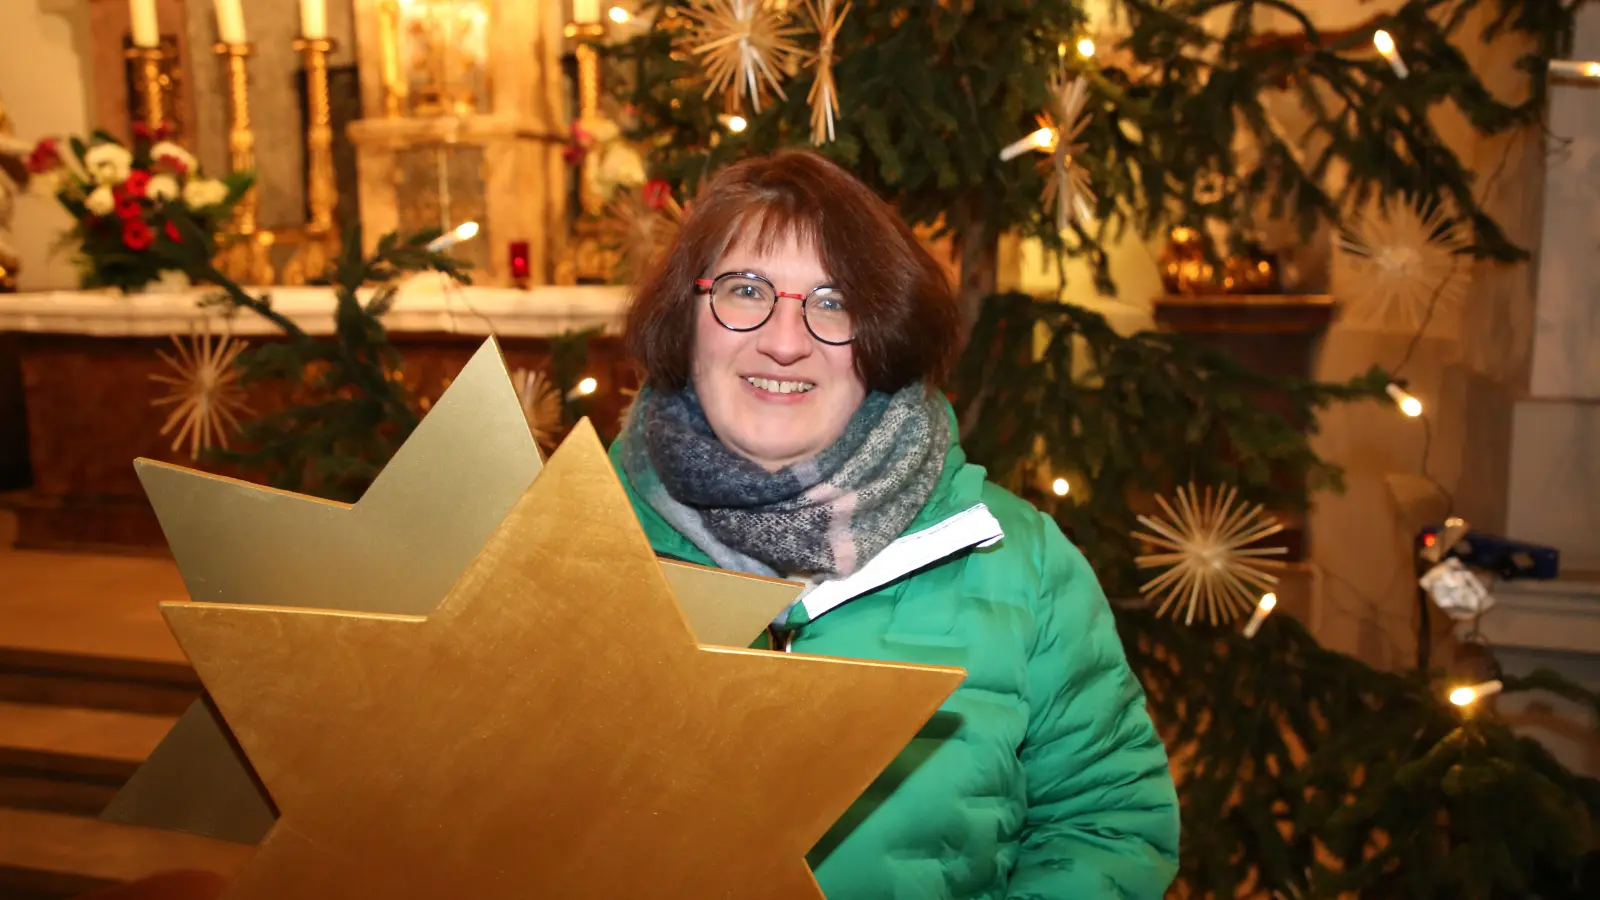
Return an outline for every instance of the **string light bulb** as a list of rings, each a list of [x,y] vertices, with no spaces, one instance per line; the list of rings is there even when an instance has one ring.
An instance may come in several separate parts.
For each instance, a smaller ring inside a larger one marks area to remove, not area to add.
[[[1010,144],[1001,151],[1000,157],[1002,161],[1009,161],[1031,150],[1049,150],[1055,141],[1055,133],[1051,128],[1042,127],[1023,138]]]
[[[428,251],[438,253],[471,239],[479,233],[479,225],[474,221],[468,221],[438,237],[425,246]]]
[[[1373,34],[1373,43],[1379,54],[1386,60],[1398,78],[1406,79],[1409,73],[1408,68],[1398,52],[1393,38],[1387,31],[1380,29]]]
[[[1486,697],[1500,692],[1503,688],[1503,683],[1497,679],[1474,685],[1458,687],[1451,691],[1449,698],[1450,702],[1458,707],[1465,708]]]
[[[1397,384],[1391,382],[1386,387],[1386,391],[1404,415],[1413,418],[1420,416],[1423,411],[1423,406],[1420,400],[1407,392]]]
[[[1070,491],[1070,485],[1066,478],[1057,477],[1052,481],[1052,491],[1057,496],[1067,496]]]
[[[629,12],[624,8],[617,6],[612,6],[607,13],[612,22],[619,24],[626,24],[630,18]]]
[[[1094,41],[1090,38],[1084,37],[1077,42],[1076,48],[1079,55],[1085,58],[1092,58],[1095,54],[1096,49]]]
[[[746,130],[748,126],[748,122],[744,117],[737,115],[732,115],[727,118],[726,125],[729,131],[733,133],[740,133]]]
[[[1588,79],[1600,79],[1600,62],[1590,61],[1564,60],[1549,60],[1548,69],[1550,75]]]
[[[1243,631],[1244,638],[1254,639],[1262,624],[1275,608],[1277,604],[1277,598],[1275,593],[1269,592],[1262,596],[1251,618],[1247,623]]]

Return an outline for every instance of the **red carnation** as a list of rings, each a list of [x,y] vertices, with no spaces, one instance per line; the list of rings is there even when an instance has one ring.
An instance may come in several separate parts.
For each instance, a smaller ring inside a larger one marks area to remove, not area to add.
[[[137,220],[142,218],[143,212],[143,207],[139,200],[124,193],[120,187],[113,192],[116,203],[115,211],[118,217],[124,220]]]
[[[26,169],[32,174],[42,174],[50,171],[61,165],[61,157],[57,143],[54,139],[46,138],[40,140],[29,154],[25,164]]]
[[[155,167],[171,173],[176,176],[182,177],[188,174],[189,168],[181,158],[168,154],[160,157],[154,161]]]
[[[146,171],[137,169],[130,172],[123,186],[126,195],[135,198],[145,198],[151,175]]]
[[[134,251],[142,251],[150,247],[154,239],[154,233],[147,223],[138,219],[132,219],[124,222],[122,238],[125,246]]]
[[[182,238],[180,233],[173,222],[169,220],[164,227],[164,233],[173,243],[182,243]]]

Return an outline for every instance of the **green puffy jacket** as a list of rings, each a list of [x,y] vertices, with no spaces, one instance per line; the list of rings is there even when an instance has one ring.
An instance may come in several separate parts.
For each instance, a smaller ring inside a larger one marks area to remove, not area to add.
[[[1086,560],[1047,516],[995,485],[953,445],[939,487],[904,536],[849,578],[821,585],[804,595],[789,613],[793,651],[841,657],[959,666],[968,678],[919,735],[810,853],[809,863],[829,900],[1086,900],[1161,897],[1175,875],[1179,833],[1178,810],[1166,754],[1145,708],[1143,691],[1127,665],[1107,602]],[[646,534],[658,553],[707,566],[712,562],[645,503],[616,465]]]

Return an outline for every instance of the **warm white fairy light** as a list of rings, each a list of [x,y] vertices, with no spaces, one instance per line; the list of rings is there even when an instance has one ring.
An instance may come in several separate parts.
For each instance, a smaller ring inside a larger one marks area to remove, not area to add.
[[[608,16],[614,23],[621,24],[626,24],[630,19],[630,14],[625,8],[614,6],[608,10]]]
[[[1166,516],[1165,521],[1139,515],[1138,520],[1153,533],[1134,532],[1134,536],[1166,551],[1136,557],[1138,567],[1167,566],[1167,570],[1139,588],[1144,595],[1166,595],[1156,614],[1161,615],[1176,604],[1185,609],[1185,624],[1192,624],[1198,612],[1214,624],[1230,621],[1258,604],[1262,593],[1276,586],[1278,578],[1262,569],[1284,566],[1283,561],[1264,558],[1287,554],[1287,548],[1247,546],[1283,530],[1283,526],[1265,513],[1263,505],[1236,504],[1237,489],[1199,491],[1192,485],[1176,491],[1176,508],[1160,496],[1156,497]]]
[[[1010,144],[1001,151],[1000,157],[1002,161],[1009,161],[1031,150],[1048,150],[1054,142],[1054,131],[1048,127],[1042,127],[1023,138]]]
[[[1066,478],[1057,477],[1052,483],[1052,491],[1057,496],[1067,496],[1070,491],[1070,485]]]
[[[1393,38],[1387,31],[1380,29],[1375,32],[1373,38],[1373,44],[1381,56],[1386,60],[1398,78],[1404,79],[1408,77],[1409,70],[1396,48]]]
[[[1467,707],[1486,697],[1500,692],[1503,688],[1503,683],[1499,680],[1492,680],[1473,685],[1458,687],[1451,691],[1449,698],[1451,703],[1459,707]]]
[[[1086,37],[1081,39],[1077,42],[1076,48],[1079,55],[1085,58],[1092,58],[1095,54],[1096,49],[1094,41],[1090,38]]]
[[[1397,384],[1391,382],[1385,387],[1386,392],[1394,401],[1403,414],[1409,417],[1415,418],[1421,415],[1423,411],[1423,406],[1420,400],[1407,392]]]
[[[1571,60],[1550,60],[1548,66],[1549,73],[1554,76],[1587,79],[1600,79],[1600,62]]]
[[[592,395],[594,394],[598,387],[598,380],[591,376],[582,378],[572,390],[568,392],[567,399],[571,400]]]
[[[1243,636],[1248,639],[1254,638],[1262,624],[1275,608],[1278,601],[1275,593],[1269,592],[1263,595],[1243,630]]]
[[[728,130],[733,133],[740,133],[746,130],[748,126],[748,122],[744,117],[737,115],[732,115],[727,117],[725,123]]]
[[[474,221],[468,221],[438,237],[426,245],[426,249],[432,252],[441,252],[475,237],[479,231],[479,225]]]

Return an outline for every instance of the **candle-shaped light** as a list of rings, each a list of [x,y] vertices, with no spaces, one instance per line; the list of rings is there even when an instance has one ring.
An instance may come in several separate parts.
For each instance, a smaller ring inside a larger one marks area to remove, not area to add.
[[[1390,34],[1386,31],[1381,29],[1374,32],[1373,43],[1379,53],[1388,63],[1397,76],[1402,79],[1408,77],[1409,71],[1404,61],[1401,57]]]
[[[1502,682],[1498,680],[1492,680],[1474,685],[1458,687],[1451,692],[1449,696],[1450,702],[1459,707],[1467,707],[1483,698],[1500,692],[1503,688]]]
[[[1600,79],[1600,62],[1568,60],[1550,60],[1548,66],[1549,74],[1558,76],[1591,79]]]
[[[310,40],[321,40],[327,38],[326,0],[300,0],[301,24],[301,37]]]
[[[132,43],[136,47],[149,49],[158,47],[160,40],[156,4],[156,0],[129,0]]]
[[[1390,382],[1386,387],[1386,391],[1405,415],[1414,418],[1420,416],[1423,410],[1423,406],[1420,400],[1411,395],[1398,385]]]
[[[1266,593],[1261,599],[1243,631],[1243,636],[1251,640],[1257,633],[1262,624],[1275,607],[1278,599],[1274,593]]]
[[[427,244],[425,249],[434,252],[440,252],[475,237],[478,233],[479,227],[475,221],[468,221],[445,233]]]
[[[599,0],[572,0],[573,21],[580,24],[599,23],[601,14]]]
[[[1052,492],[1057,496],[1067,496],[1070,492],[1070,484],[1066,478],[1058,477],[1052,481]]]
[[[1076,48],[1079,55],[1085,58],[1091,58],[1095,55],[1096,47],[1094,42],[1091,38],[1085,37],[1077,42]]]
[[[569,402],[580,397],[593,395],[598,387],[598,380],[592,376],[581,379],[576,386],[567,393],[566,398]]]
[[[1054,140],[1054,133],[1050,128],[1042,127],[1029,135],[1010,144],[1001,151],[1000,157],[1002,161],[1009,161],[1030,150],[1044,150],[1049,148]]]
[[[214,0],[215,12],[220,42],[229,45],[244,45],[247,41],[242,8],[242,0]]]

